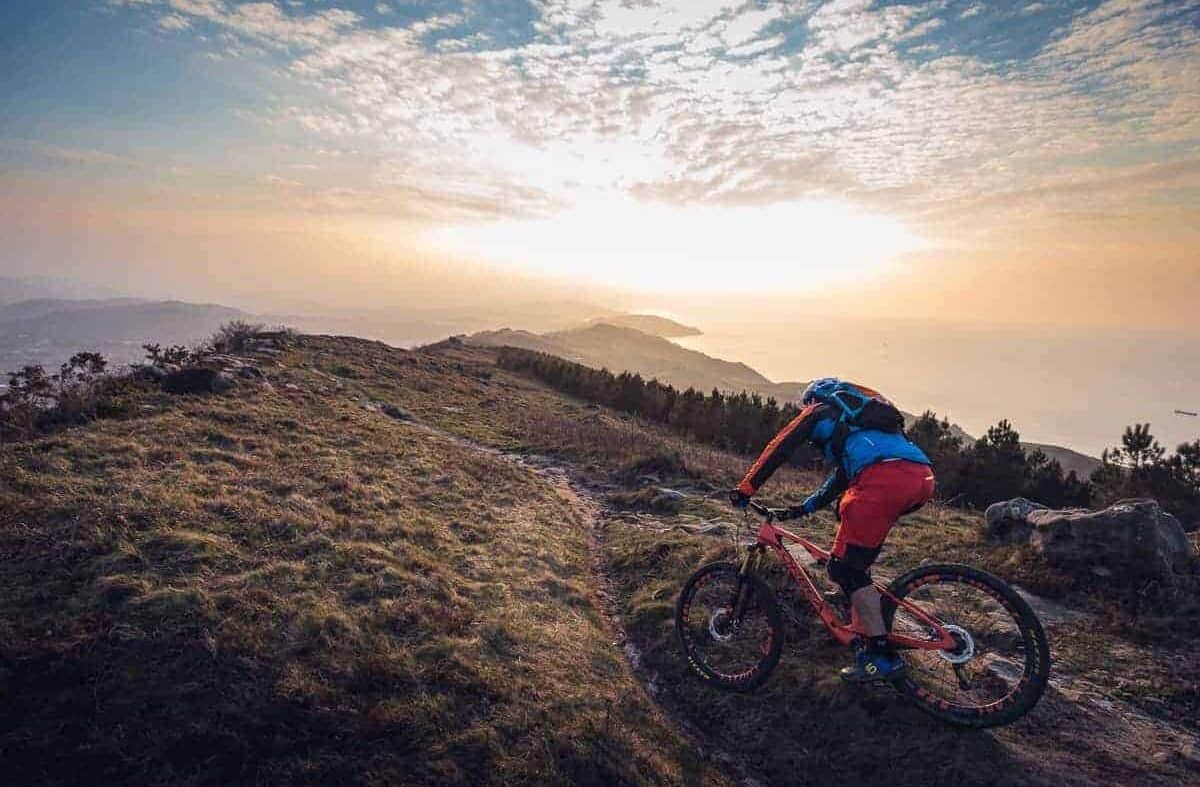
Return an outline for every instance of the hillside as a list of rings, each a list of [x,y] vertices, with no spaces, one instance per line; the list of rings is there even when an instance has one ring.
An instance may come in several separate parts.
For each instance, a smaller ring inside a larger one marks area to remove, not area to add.
[[[692,387],[705,393],[715,388],[727,392],[751,392],[782,403],[799,401],[807,382],[774,382],[745,364],[718,359],[636,329],[605,324],[597,324],[589,327],[541,334],[521,330],[505,329],[477,333],[465,338],[469,344],[485,347],[511,346],[542,352],[595,368],[635,372],[647,379],[656,378],[680,388]],[[966,443],[973,442],[973,438],[955,424],[950,430]],[[911,423],[915,416],[905,412],[906,419]]]
[[[1049,458],[1058,462],[1066,473],[1074,471],[1079,478],[1086,479],[1090,477],[1093,472],[1101,466],[1101,461],[1097,458],[1060,446],[1036,443],[1022,443],[1022,447],[1027,451],[1040,450]]]
[[[582,328],[539,334],[522,331],[504,330],[477,333],[467,338],[468,343],[483,346],[514,346],[545,352],[597,368],[636,372],[647,378],[657,378],[682,388],[693,387],[704,392],[716,388],[726,391],[767,391],[780,387],[745,364],[717,359],[696,351],[684,348],[667,339],[631,328],[601,323]],[[789,391],[801,391],[803,385],[795,384]]]
[[[391,351],[370,343],[316,340],[267,369],[272,382],[213,399],[172,398],[147,388],[135,393],[137,419],[104,422],[43,441],[36,453],[0,448],[0,586],[0,746],[10,784],[75,783],[84,767],[98,783],[148,784],[355,783],[367,784],[726,783],[696,757],[640,690],[599,607],[590,573],[586,512],[535,473],[429,426],[381,415],[375,398],[428,389],[405,403],[426,412],[454,405],[479,409],[482,372],[440,358]]]
[[[140,360],[144,355],[141,344],[152,341],[165,345],[181,344],[191,345],[209,336],[220,325],[233,319],[249,319],[250,315],[236,309],[219,305],[121,298],[98,300],[34,299],[0,306],[0,371],[8,371],[27,364],[39,364],[53,369],[79,350],[102,352],[115,365]]]
[[[449,342],[412,353],[352,338],[306,337],[283,353],[250,355],[267,382],[244,381],[222,397],[171,397],[144,383],[128,391],[122,418],[98,421],[25,444],[0,446],[0,734],[6,776],[14,784],[120,783],[125,784],[892,784],[1195,784],[1196,705],[1191,632],[1117,617],[1096,594],[1095,579],[1060,575],[1010,548],[983,545],[976,518],[932,508],[899,527],[879,569],[884,576],[928,558],[971,561],[1057,600],[1042,612],[1056,652],[1055,687],[1026,721],[994,732],[964,733],[933,722],[888,691],[845,688],[831,674],[847,657],[804,619],[789,625],[784,660],[768,685],[752,695],[720,695],[687,672],[673,643],[673,603],[683,578],[699,564],[729,553],[728,535],[690,533],[733,519],[718,499],[749,461],[564,397],[496,367],[492,351]],[[786,468],[768,489],[776,501],[796,500],[818,479]],[[824,541],[833,522],[822,515],[810,528]]]

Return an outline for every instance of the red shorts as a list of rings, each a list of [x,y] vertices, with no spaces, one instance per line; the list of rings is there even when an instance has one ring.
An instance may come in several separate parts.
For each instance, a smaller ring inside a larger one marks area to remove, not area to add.
[[[935,486],[934,475],[930,466],[904,460],[881,462],[870,466],[861,472],[842,497],[839,507],[840,523],[832,550],[833,555],[844,559],[847,545],[876,549],[881,546],[892,526],[899,517],[916,510],[932,499]]]

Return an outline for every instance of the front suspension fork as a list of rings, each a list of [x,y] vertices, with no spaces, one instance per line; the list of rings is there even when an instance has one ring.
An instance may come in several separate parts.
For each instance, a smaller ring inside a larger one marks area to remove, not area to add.
[[[756,544],[747,549],[738,572],[737,582],[731,606],[732,614],[732,624],[739,627],[750,599],[750,584],[748,578],[757,572],[761,564],[764,548],[762,544]]]

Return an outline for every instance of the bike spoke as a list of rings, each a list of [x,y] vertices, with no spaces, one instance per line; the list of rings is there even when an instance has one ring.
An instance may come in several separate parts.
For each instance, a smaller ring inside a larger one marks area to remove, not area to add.
[[[926,650],[908,650],[904,655],[910,667],[910,679],[935,700],[957,707],[975,709],[1002,703],[1017,691],[1026,672],[1027,656],[1019,623],[998,597],[987,589],[963,582],[931,582],[915,589],[905,599],[936,620],[961,643],[954,651]],[[899,607],[893,623],[893,632],[920,640],[935,641],[939,633],[909,610]]]
[[[753,584],[742,584],[742,604],[737,604],[739,588],[736,574],[732,572],[712,573],[697,584],[687,602],[682,633],[691,656],[720,679],[732,681],[745,680],[758,670],[764,658],[770,651],[774,635],[771,621],[763,600],[758,597]]]

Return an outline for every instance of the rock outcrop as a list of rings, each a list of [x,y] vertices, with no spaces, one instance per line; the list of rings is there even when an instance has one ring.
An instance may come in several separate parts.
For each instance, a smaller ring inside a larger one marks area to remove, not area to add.
[[[1177,519],[1165,511],[1152,499],[1122,500],[1100,511],[1081,509],[1055,510],[1021,498],[992,505],[985,514],[988,540],[1004,543],[1027,544],[1053,564],[1065,567],[1086,568],[1101,576],[1111,575],[1120,579],[1156,579],[1168,581],[1191,569],[1197,552]]]
[[[229,374],[214,369],[201,367],[189,367],[168,374],[162,381],[162,389],[168,393],[177,394],[204,394],[223,393],[234,386],[234,380]]]
[[[1021,497],[1010,500],[994,503],[985,510],[985,528],[987,540],[996,543],[1013,543],[1022,544],[1028,542],[1034,529],[1027,518],[1032,511],[1047,510],[1048,507]]]

